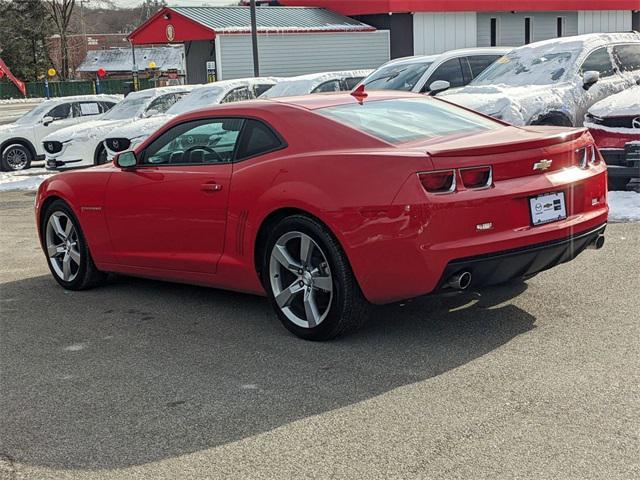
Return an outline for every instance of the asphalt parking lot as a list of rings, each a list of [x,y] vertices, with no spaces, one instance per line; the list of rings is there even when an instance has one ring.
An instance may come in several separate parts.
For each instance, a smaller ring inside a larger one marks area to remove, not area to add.
[[[308,343],[291,336],[279,324],[265,299],[211,289],[121,277],[114,278],[103,288],[85,292],[65,292],[51,278],[36,239],[32,210],[33,192],[0,193],[1,270],[0,275],[0,479],[223,478],[281,479],[288,478],[396,478],[471,479],[490,478],[627,479],[640,477],[640,223],[609,225],[605,249],[586,252],[574,261],[524,283],[446,297],[427,297],[375,309],[367,326],[358,334],[328,343]]]

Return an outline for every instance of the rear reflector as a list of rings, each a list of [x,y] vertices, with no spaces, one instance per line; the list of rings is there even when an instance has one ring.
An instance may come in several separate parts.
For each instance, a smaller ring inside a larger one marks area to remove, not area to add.
[[[445,170],[443,171],[429,172],[419,173],[418,175],[421,183],[425,190],[431,193],[449,193],[454,191],[456,186],[455,179],[455,170]]]
[[[476,167],[460,169],[460,173],[464,186],[469,189],[478,188],[486,188],[491,186],[492,180],[492,170],[490,166],[486,166],[482,167]]]

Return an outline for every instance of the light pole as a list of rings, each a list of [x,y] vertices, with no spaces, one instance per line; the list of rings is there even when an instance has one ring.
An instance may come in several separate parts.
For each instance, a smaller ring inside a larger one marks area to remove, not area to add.
[[[257,30],[256,7],[256,0],[250,0],[251,27],[252,45],[253,56],[254,72],[254,76],[257,77],[259,76],[259,66],[258,47]]]

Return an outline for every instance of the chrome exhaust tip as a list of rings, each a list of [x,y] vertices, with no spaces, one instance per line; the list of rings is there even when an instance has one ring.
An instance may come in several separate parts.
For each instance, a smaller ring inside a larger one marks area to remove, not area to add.
[[[597,250],[602,248],[604,246],[605,240],[605,236],[602,234],[598,234],[596,238],[591,242],[589,243],[588,248]]]
[[[470,286],[472,277],[471,273],[469,271],[465,271],[456,274],[451,277],[450,278],[447,283],[449,287],[459,290],[465,290]]]

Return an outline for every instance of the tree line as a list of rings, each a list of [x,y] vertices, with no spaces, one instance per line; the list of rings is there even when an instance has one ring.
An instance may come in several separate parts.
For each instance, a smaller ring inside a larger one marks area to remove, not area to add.
[[[42,0],[0,0],[0,56],[16,76],[24,81],[33,81],[45,78],[48,69],[55,66],[60,78],[65,79],[73,76],[69,62],[69,36],[74,34],[127,33],[151,16],[160,8],[166,5],[166,0],[142,0],[135,8],[119,8],[110,0]],[[54,35],[59,36],[60,42],[56,43],[60,49],[58,64],[54,66],[50,56],[49,38]]]

